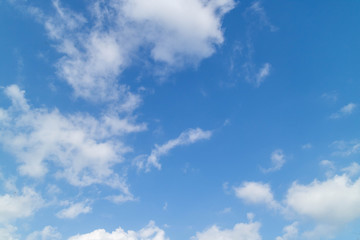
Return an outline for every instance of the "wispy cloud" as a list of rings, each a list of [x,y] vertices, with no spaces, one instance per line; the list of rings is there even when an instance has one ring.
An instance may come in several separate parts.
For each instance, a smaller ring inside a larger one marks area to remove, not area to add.
[[[336,170],[335,166],[333,162],[328,160],[324,160],[320,161],[320,166],[322,166],[326,171],[325,175],[329,178],[334,176],[335,174],[335,170]]]
[[[337,119],[345,117],[351,115],[353,113],[357,106],[358,105],[354,103],[350,103],[344,106],[338,111],[337,112],[332,114],[330,117],[332,119]]]
[[[259,70],[257,74],[256,73],[255,82],[255,86],[258,87],[260,86],[265,79],[270,73],[271,65],[269,63],[265,63]]]
[[[226,214],[231,213],[232,209],[233,208],[228,207],[226,208],[225,208],[218,213],[222,214]]]
[[[358,140],[346,141],[341,140],[337,141],[334,141],[330,146],[333,148],[335,148],[335,151],[331,154],[333,155],[340,156],[344,156],[344,157],[359,153],[360,151],[360,141]]]
[[[72,219],[77,217],[78,215],[83,214],[90,213],[92,209],[90,205],[89,207],[89,203],[88,201],[84,201],[84,202],[73,203],[69,203],[70,205],[70,206],[62,210],[55,215],[59,218],[63,218]]]
[[[261,1],[254,1],[247,10],[247,13],[250,14],[257,16],[259,26],[262,28],[263,27],[268,27],[270,31],[274,32],[278,30],[278,27],[274,26],[269,19],[265,10],[262,5]]]
[[[327,92],[322,94],[321,96],[324,100],[332,102],[336,102],[338,99],[338,93],[335,91],[331,91],[333,92]]]
[[[301,148],[304,149],[304,150],[313,148],[312,144],[310,143],[309,143],[302,145]]]
[[[136,158],[135,163],[139,169],[145,168],[146,171],[150,171],[151,166],[161,170],[161,165],[159,161],[160,157],[165,155],[174,148],[179,146],[192,144],[201,140],[209,139],[212,135],[212,131],[205,131],[199,128],[194,129],[189,129],[181,133],[177,138],[169,140],[169,141],[162,145],[155,145],[155,149],[153,149],[150,155],[141,156],[137,160]]]
[[[245,47],[241,49],[245,56],[245,62],[242,66],[244,73],[246,81],[250,82],[256,87],[260,87],[260,86],[270,74],[272,65],[268,62],[263,63],[261,67],[255,64],[254,57],[255,49],[253,41],[253,35],[255,31],[258,31],[264,28],[268,28],[271,32],[275,32],[279,29],[273,25],[268,18],[265,10],[262,5],[260,1],[255,1],[245,10],[244,15],[248,23],[246,35],[246,42]]]
[[[351,162],[351,165],[346,167],[340,170],[344,172],[351,177],[352,177],[356,176],[360,174],[360,166],[357,162],[353,162],[352,164]]]
[[[26,240],[40,240],[38,239],[45,240],[58,240],[62,239],[62,238],[61,234],[57,231],[57,229],[51,226],[45,226],[43,230],[39,231],[36,231],[32,233],[27,236]]]

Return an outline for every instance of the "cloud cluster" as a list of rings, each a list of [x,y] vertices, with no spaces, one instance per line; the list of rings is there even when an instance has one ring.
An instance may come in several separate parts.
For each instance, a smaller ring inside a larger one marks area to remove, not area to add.
[[[119,228],[114,231],[110,233],[103,229],[99,229],[89,233],[85,234],[80,234],[69,238],[69,240],[170,240],[166,236],[165,232],[154,224],[152,220],[147,226],[142,229],[138,231],[125,231],[121,228]],[[202,232],[197,232],[196,235],[191,238],[191,240],[217,240],[221,239],[232,240],[260,240],[262,239],[259,232],[261,225],[259,222],[252,222],[250,218],[250,223],[239,223],[235,225],[233,229],[220,229],[215,225],[206,230]]]
[[[336,175],[323,181],[315,180],[309,184],[304,185],[294,182],[289,188],[285,197],[281,203],[276,201],[269,185],[256,182],[244,182],[241,186],[233,188],[236,196],[248,203],[255,204],[264,204],[271,208],[278,209],[283,214],[292,216],[300,220],[307,219],[311,220],[315,222],[315,228],[302,234],[312,238],[317,238],[324,235],[329,236],[346,224],[360,218],[360,178],[353,181],[347,173],[342,175]],[[297,224],[291,225],[284,230],[285,234],[277,239],[287,239],[292,235],[297,235]]]
[[[4,148],[15,156],[20,165],[19,170],[22,175],[39,178],[44,176],[48,171],[50,166],[56,166],[55,177],[66,179],[69,183],[75,186],[88,186],[92,184],[105,184],[129,194],[127,187],[119,175],[113,172],[112,166],[123,161],[123,155],[132,149],[122,142],[119,137],[131,133],[146,130],[146,125],[134,123],[134,119],[130,117],[120,118],[117,112],[107,112],[99,120],[87,114],[62,115],[57,109],[51,110],[44,108],[32,108],[27,102],[22,91],[15,84],[5,88],[5,93],[12,103],[8,109],[0,109],[0,128],[1,132],[0,141]]]
[[[56,50],[63,55],[57,64],[58,74],[72,86],[76,96],[92,100],[114,100],[120,97],[118,89],[121,85],[117,79],[123,70],[139,57],[153,60],[171,68],[180,67],[186,64],[195,64],[214,53],[216,46],[222,44],[224,40],[221,24],[223,16],[235,6],[235,2],[231,0],[175,0],[171,1],[163,0],[155,0],[150,2],[145,0],[95,1],[89,6],[90,14],[88,18],[67,8],[62,7],[59,0],[53,0],[54,14],[46,14],[34,7],[30,8],[30,12],[44,25],[50,38],[56,42]],[[139,49],[145,50],[146,56],[141,56]]]
[[[125,231],[121,228],[119,228],[114,231],[110,233],[105,231],[104,229],[99,229],[94,231],[90,233],[80,235],[80,234],[69,238],[69,240],[170,240],[165,236],[165,232],[163,230],[156,226],[154,222],[150,222],[147,226],[142,229],[138,231]]]

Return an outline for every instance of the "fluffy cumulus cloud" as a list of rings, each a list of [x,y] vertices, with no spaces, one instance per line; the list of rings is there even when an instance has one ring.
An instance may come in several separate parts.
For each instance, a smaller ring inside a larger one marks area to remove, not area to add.
[[[118,84],[117,78],[125,68],[127,68],[138,54],[140,48],[145,49],[150,55],[145,57],[166,65],[171,68],[197,63],[204,58],[211,56],[218,45],[222,44],[224,40],[221,24],[223,16],[235,6],[234,0],[211,0],[207,1],[197,0],[155,0],[150,2],[145,0],[95,1],[89,5],[90,13],[87,20],[83,15],[61,6],[60,0],[53,0],[55,14],[45,14],[40,10],[33,7],[29,8],[30,12],[44,25],[50,38],[57,43],[56,50],[64,56],[57,63],[58,74],[74,88],[76,96],[82,97],[93,100],[113,100],[119,98],[118,88],[122,85]]]
[[[108,232],[103,229],[99,229],[89,233],[85,234],[81,234],[74,236],[70,237],[69,240],[170,240],[166,235],[164,231],[155,225],[155,223],[151,221],[147,226],[142,229],[138,231],[131,231],[133,230],[126,231],[121,228],[119,228],[112,232]],[[215,225],[205,231],[196,233],[197,234],[190,239],[194,240],[217,240],[221,239],[232,240],[262,240],[261,236],[259,232],[261,225],[259,222],[254,222],[250,219],[250,223],[239,223],[234,226],[233,229],[220,229]]]
[[[125,231],[121,228],[119,228],[114,231],[110,233],[103,229],[99,229],[87,234],[79,235],[74,236],[69,238],[69,240],[170,240],[166,236],[163,230],[156,226],[154,222],[150,222],[147,226],[142,229],[138,231]]]
[[[177,138],[169,140],[169,141],[162,145],[156,145],[149,156],[141,156],[136,160],[136,164],[140,169],[145,167],[146,171],[149,171],[152,166],[157,167],[155,168],[161,169],[161,165],[159,161],[160,157],[167,154],[169,151],[178,146],[187,145],[192,144],[201,140],[208,139],[212,136],[212,131],[205,131],[199,128],[195,129],[189,129],[181,133]]]
[[[81,214],[85,214],[91,212],[92,209],[86,201],[84,202],[74,203],[70,203],[68,207],[62,210],[56,214],[57,217],[62,218],[66,218],[71,219],[75,218],[79,215]]]
[[[51,226],[46,226],[43,230],[39,231],[36,231],[32,233],[27,236],[26,240],[61,240],[62,238],[60,233],[58,232],[57,232],[56,228],[55,228]]]
[[[15,155],[17,160],[20,164],[19,168],[20,174],[32,177],[43,177],[48,171],[48,165],[53,164],[57,167],[55,173],[56,177],[65,179],[71,184],[77,186],[88,186],[92,184],[105,184],[129,194],[128,190],[121,177],[113,172],[112,166],[123,161],[123,154],[131,150],[117,138],[133,132],[145,130],[146,126],[142,124],[135,124],[131,117],[120,118],[116,112],[105,113],[99,120],[87,114],[62,115],[57,109],[51,110],[43,108],[32,108],[27,102],[22,91],[15,84],[5,88],[5,93],[12,103],[8,109],[0,109],[0,128],[1,132],[0,141],[6,150]]]
[[[345,174],[340,176],[336,175],[332,178],[326,180],[322,182],[315,180],[311,184],[305,185],[294,183],[289,189],[285,201],[286,205],[296,212],[297,214],[309,217],[321,223],[336,224],[340,224],[347,223],[360,217],[360,179],[353,181]]]
[[[20,218],[24,218],[28,217],[32,215],[39,209],[44,206],[44,201],[40,195],[31,188],[26,187],[22,189],[21,194],[6,194],[0,196],[0,223],[6,224],[7,223],[15,220]]]
[[[244,182],[241,186],[235,187],[234,186],[235,195],[239,198],[250,204],[266,204],[268,207],[273,208],[278,208],[280,207],[278,203],[274,200],[273,193],[272,193],[270,185],[262,183],[256,182]]]
[[[236,196],[247,203],[254,204],[264,204],[271,208],[276,210],[288,218],[296,219],[297,221],[290,225],[284,228],[284,235],[277,237],[277,240],[294,239],[298,237],[316,239],[331,238],[340,229],[347,224],[360,218],[360,178],[353,180],[353,175],[348,174],[357,169],[357,165],[353,164],[343,170],[348,173],[341,175],[333,174],[323,181],[315,180],[308,184],[300,184],[295,182],[290,186],[284,199],[280,202],[275,201],[270,186],[267,184],[256,182],[245,182],[240,186],[234,188]],[[314,224],[314,228],[299,234],[298,225],[305,221],[311,220]]]
[[[259,232],[261,225],[259,222],[251,222],[247,223],[239,223],[235,225],[233,229],[223,229],[225,230],[220,229],[216,226],[213,226],[206,230],[202,232],[198,232],[192,239],[193,240],[217,240],[221,239],[232,240],[262,240],[261,236]]]
[[[134,1],[125,1],[125,5],[123,8],[127,18],[131,21],[141,24],[146,33],[146,39],[154,45],[151,51],[152,57],[156,60],[165,62],[172,65],[182,61],[186,58],[197,60],[210,56],[214,51],[214,45],[223,43],[223,34],[221,28],[221,17],[227,12],[234,7],[234,1],[230,0],[212,0],[208,1],[190,0],[177,0],[173,1],[161,0],[150,1],[142,0],[136,0]]]

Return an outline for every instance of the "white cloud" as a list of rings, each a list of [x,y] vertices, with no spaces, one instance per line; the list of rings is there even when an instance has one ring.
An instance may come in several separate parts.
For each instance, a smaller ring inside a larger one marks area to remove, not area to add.
[[[135,201],[139,199],[136,199],[133,195],[128,192],[125,192],[125,194],[115,195],[109,196],[105,198],[115,203],[120,204],[118,203],[123,203],[129,201]]]
[[[210,131],[205,131],[199,128],[194,129],[189,129],[183,132],[175,139],[170,140],[162,145],[155,145],[155,150],[154,148],[149,156],[142,156],[135,162],[140,169],[145,167],[148,172],[152,166],[157,167],[155,168],[161,169],[161,165],[159,161],[160,157],[165,155],[174,148],[178,146],[187,145],[192,144],[201,140],[209,139],[213,133]]]
[[[223,43],[223,34],[221,28],[221,17],[234,7],[234,1],[230,0],[212,0],[208,1],[190,0],[175,0],[170,2],[166,0],[157,0],[150,2],[143,0],[136,0],[132,1],[125,1],[125,5],[123,9],[129,19],[136,22],[144,25],[147,40],[155,45],[151,50],[151,54],[154,59],[159,61],[163,61],[171,65],[176,65],[178,61],[183,61],[184,57],[192,59],[196,61],[209,56],[215,51],[214,46]]]
[[[293,240],[298,239],[298,233],[299,235],[298,226],[298,222],[291,223],[293,224],[284,227],[283,232],[284,232],[283,236],[280,236],[276,237],[276,240]]]
[[[320,166],[324,167],[326,169],[326,173],[325,173],[328,178],[333,177],[335,173],[336,168],[335,167],[334,163],[331,161],[327,160],[323,160],[320,162]]]
[[[346,175],[339,176],[335,174],[335,176],[322,182],[315,180],[311,183],[307,185],[302,185],[295,182],[289,189],[285,201],[286,205],[300,215],[309,217],[320,223],[333,225],[332,224],[337,225],[347,223],[360,217],[360,179],[354,182]]]
[[[351,114],[356,107],[356,104],[352,103],[350,103],[346,105],[340,109],[340,112],[346,115],[349,114]]]
[[[121,228],[119,228],[114,231],[110,233],[107,232],[103,229],[99,229],[87,234],[79,235],[74,236],[69,238],[69,240],[168,240],[163,230],[156,226],[154,222],[150,222],[146,227],[138,231],[131,231],[126,232]]]
[[[10,99],[14,108],[21,110],[25,112],[29,110],[29,106],[25,98],[24,97],[25,91],[19,89],[17,85],[11,85],[7,87],[6,87],[4,91],[5,93]]]
[[[32,189],[27,187],[24,187],[21,194],[12,194],[14,195],[6,194],[0,196],[0,223],[7,223],[20,218],[24,218],[28,217],[32,215],[45,204],[41,196]]]
[[[250,204],[266,204],[268,207],[276,209],[280,207],[280,206],[274,199],[273,194],[269,185],[257,182],[244,182],[241,186],[237,187],[234,187],[235,195],[239,198]]]
[[[196,233],[196,236],[193,237],[192,240],[218,240],[222,239],[227,240],[262,240],[261,236],[259,232],[261,225],[259,222],[250,222],[248,223],[239,223],[235,225],[233,229],[226,229],[222,230],[220,229],[215,225],[205,231]]]
[[[221,24],[223,16],[235,6],[235,2],[231,0],[211,0],[207,1],[197,0],[154,0],[150,2],[145,0],[101,1],[96,1],[89,6],[91,13],[88,19],[81,15],[61,6],[59,0],[53,0],[55,15],[45,15],[40,9],[30,8],[30,12],[42,23],[44,24],[50,38],[57,43],[56,50],[63,55],[57,65],[59,75],[63,78],[74,88],[76,96],[92,100],[113,100],[119,97],[117,90],[120,86],[117,78],[125,68],[129,66],[134,58],[143,57],[138,55],[139,48],[146,48],[150,53],[150,57],[156,62],[163,63],[169,67],[178,67],[188,63],[195,64],[213,54],[217,46],[223,43],[224,39]]]
[[[13,104],[7,109],[0,109],[8,116],[0,121],[1,136],[0,141],[6,150],[14,155],[20,164],[19,168],[20,174],[35,177],[43,177],[48,171],[47,164],[51,162],[57,166],[56,177],[64,178],[71,184],[77,186],[87,186],[98,183],[105,184],[122,191],[125,195],[129,196],[128,189],[122,178],[112,171],[112,166],[123,161],[123,154],[132,149],[118,139],[130,133],[146,130],[146,124],[134,124],[135,119],[127,114],[125,118],[120,118],[116,111],[108,112],[102,115],[99,120],[87,114],[62,115],[57,109],[51,110],[43,108],[32,108],[28,105],[23,92],[15,85],[10,86],[4,89]]]
[[[262,170],[265,172],[271,172],[280,170],[285,163],[286,161],[285,156],[283,152],[284,151],[280,149],[276,149],[278,150],[273,151],[271,155],[271,159],[272,165],[270,168]]]
[[[252,61],[252,45],[248,43],[249,53],[250,51],[247,62],[243,65],[243,67],[245,71],[245,77],[248,82],[253,83],[255,87],[260,87],[260,86],[270,74],[271,67],[271,63],[265,63],[261,68],[257,69],[257,68]]]
[[[62,238],[61,234],[58,232],[57,232],[56,228],[50,226],[46,226],[43,230],[39,231],[36,231],[32,233],[27,236],[26,240],[61,240]]]
[[[330,118],[335,119],[337,119],[345,117],[351,115],[354,111],[357,106],[355,103],[350,103],[346,105],[341,108],[338,112],[334,113],[330,116]]]
[[[62,210],[55,215],[59,218],[64,218],[71,219],[75,218],[79,215],[81,214],[85,214],[91,212],[92,208],[89,205],[87,201],[83,202],[75,203],[71,203],[69,207]]]
[[[358,163],[354,162],[351,165],[342,169],[341,170],[347,174],[347,175],[351,177],[356,176],[360,174],[360,165]]]
[[[17,228],[11,225],[6,225],[0,228],[0,239],[13,240],[19,240],[19,236],[16,234]]]

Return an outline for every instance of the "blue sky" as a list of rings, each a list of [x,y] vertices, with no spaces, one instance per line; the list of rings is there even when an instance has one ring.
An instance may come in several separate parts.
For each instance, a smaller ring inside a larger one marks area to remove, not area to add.
[[[2,0],[0,4],[0,159],[0,239],[23,240],[233,240],[360,239],[360,201],[359,79],[360,31],[356,23],[360,21],[360,3],[356,1],[282,1],[188,0],[106,0],[76,1],[54,0],[50,1]]]

